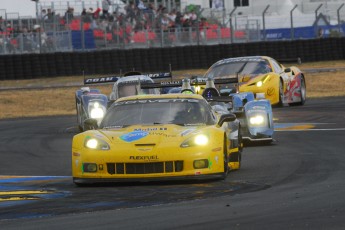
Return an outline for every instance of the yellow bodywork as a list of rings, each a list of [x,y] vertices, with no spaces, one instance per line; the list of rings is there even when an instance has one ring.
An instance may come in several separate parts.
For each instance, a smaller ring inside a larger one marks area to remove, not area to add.
[[[216,125],[204,126],[181,126],[173,124],[145,125],[138,124],[122,128],[91,130],[78,134],[73,137],[72,148],[72,173],[75,181],[81,180],[94,179],[106,180],[113,181],[131,179],[143,179],[192,177],[199,177],[205,175],[220,175],[225,172],[224,165],[224,152],[229,158],[231,153],[235,153],[239,149],[230,149],[230,141],[225,136],[225,125],[219,127]],[[210,138],[207,145],[201,146],[181,147],[181,144],[199,134],[203,134]],[[91,137],[109,145],[109,150],[89,149],[85,144]],[[92,172],[87,172],[87,168],[89,164],[96,165],[96,170]],[[148,99],[155,96],[147,95],[139,95],[132,98]],[[201,98],[201,95],[183,95],[183,97],[194,98]],[[237,169],[240,164],[233,163],[229,163],[232,169]],[[174,95],[165,96],[172,98],[182,96]],[[202,168],[196,168],[195,165],[200,166],[201,163]],[[120,98],[118,101],[125,100]],[[206,162],[203,168],[203,162]]]
[[[258,93],[264,93],[265,98],[269,100],[272,105],[279,103],[279,85],[280,77],[278,74],[274,73],[271,73],[267,74],[259,75],[246,82],[245,82],[240,79],[240,83],[239,92],[253,92],[255,96]]]

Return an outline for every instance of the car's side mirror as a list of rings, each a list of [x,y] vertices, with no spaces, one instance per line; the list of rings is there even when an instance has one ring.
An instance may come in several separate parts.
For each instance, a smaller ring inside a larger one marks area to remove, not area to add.
[[[286,68],[285,67],[284,72],[287,73],[291,72],[291,68]]]
[[[222,126],[224,122],[231,122],[236,120],[236,115],[232,113],[227,113],[229,114],[225,114],[221,115],[221,116],[217,124],[220,128]]]
[[[84,130],[89,130],[98,129],[98,124],[96,119],[89,118],[85,120],[84,123]]]

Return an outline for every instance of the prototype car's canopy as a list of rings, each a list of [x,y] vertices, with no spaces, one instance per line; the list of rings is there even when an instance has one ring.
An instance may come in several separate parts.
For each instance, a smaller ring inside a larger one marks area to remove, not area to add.
[[[139,98],[132,100],[122,100],[114,103],[107,113],[101,124],[101,128],[108,128],[121,127],[138,124],[166,124],[189,125],[214,125],[216,122],[216,117],[211,108],[204,99],[188,98],[149,98],[147,99]]]
[[[116,82],[114,84],[112,92],[110,96],[110,100],[115,100],[119,98],[129,96],[143,94],[159,94],[158,90],[154,89],[141,89],[140,87],[140,83],[143,82],[154,82],[151,78],[145,75],[136,75],[132,76],[128,76],[121,78]]]

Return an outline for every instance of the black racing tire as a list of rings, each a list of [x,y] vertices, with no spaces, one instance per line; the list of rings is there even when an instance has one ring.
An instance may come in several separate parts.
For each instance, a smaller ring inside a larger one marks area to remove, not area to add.
[[[304,77],[302,75],[301,82],[301,89],[300,87],[301,95],[301,101],[299,102],[293,103],[289,103],[289,105],[293,105],[291,106],[298,105],[304,105],[306,101],[306,85]]]
[[[242,159],[242,151],[239,151],[238,157],[239,167],[238,169],[240,169],[242,164],[241,157]]]
[[[282,107],[283,105],[283,94],[284,96],[283,87],[283,83],[281,79],[279,81],[279,93],[278,91],[279,95],[279,101],[277,105],[278,107]]]
[[[243,147],[242,144],[243,141],[241,132],[241,128],[239,125],[238,135],[237,144],[232,146],[232,148],[238,148],[238,152],[235,152],[231,154],[229,158],[229,162],[237,162],[239,163],[239,167],[235,169],[232,169],[230,168],[231,171],[240,169],[241,167],[241,160]],[[235,143],[234,141],[231,143]]]
[[[87,187],[91,185],[92,184],[86,183],[75,182],[77,181],[73,179],[73,183],[78,187]]]
[[[77,120],[78,128],[79,132],[83,132],[84,130],[81,124],[80,125],[81,121],[80,123],[81,117],[80,112],[78,108],[77,101],[76,103],[76,108],[77,116]]]
[[[241,161],[243,148],[242,143],[243,141],[242,136],[241,129],[239,126],[238,141],[238,157],[239,167],[238,169],[242,168],[241,167]]]
[[[226,137],[224,137],[224,145],[223,149],[224,149],[223,153],[224,169],[224,173],[223,171],[222,178],[220,179],[224,180],[226,179],[229,172],[228,162],[229,162],[227,151]]]
[[[234,169],[230,169],[233,171],[237,170],[241,168],[241,163],[242,151],[240,150],[237,152],[232,153],[229,161],[232,162],[238,162],[239,164],[239,168],[237,169],[238,168]]]

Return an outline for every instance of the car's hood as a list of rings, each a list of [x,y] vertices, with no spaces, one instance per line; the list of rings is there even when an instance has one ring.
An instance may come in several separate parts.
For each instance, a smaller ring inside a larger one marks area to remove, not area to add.
[[[105,138],[113,145],[117,145],[126,144],[132,143],[136,145],[155,144],[155,145],[167,142],[171,143],[176,142],[180,143],[184,140],[198,133],[202,132],[206,132],[211,127],[206,125],[198,126],[182,126],[170,124],[165,125],[135,125],[124,128],[104,130],[99,130],[94,134],[96,137]]]
[[[240,86],[245,85],[249,85],[257,83],[258,81],[262,81],[266,79],[265,78],[268,76],[267,72],[266,74],[250,74],[239,76],[239,82]]]
[[[268,76],[267,72],[266,74],[239,74],[238,76],[234,75],[229,75],[225,77],[218,77],[215,79],[230,78],[234,78],[238,77],[239,84],[240,88],[242,86],[246,86],[257,83],[258,81],[263,80],[264,80],[266,76]],[[225,92],[226,89],[231,89],[237,85],[235,84],[226,84],[220,87]]]

